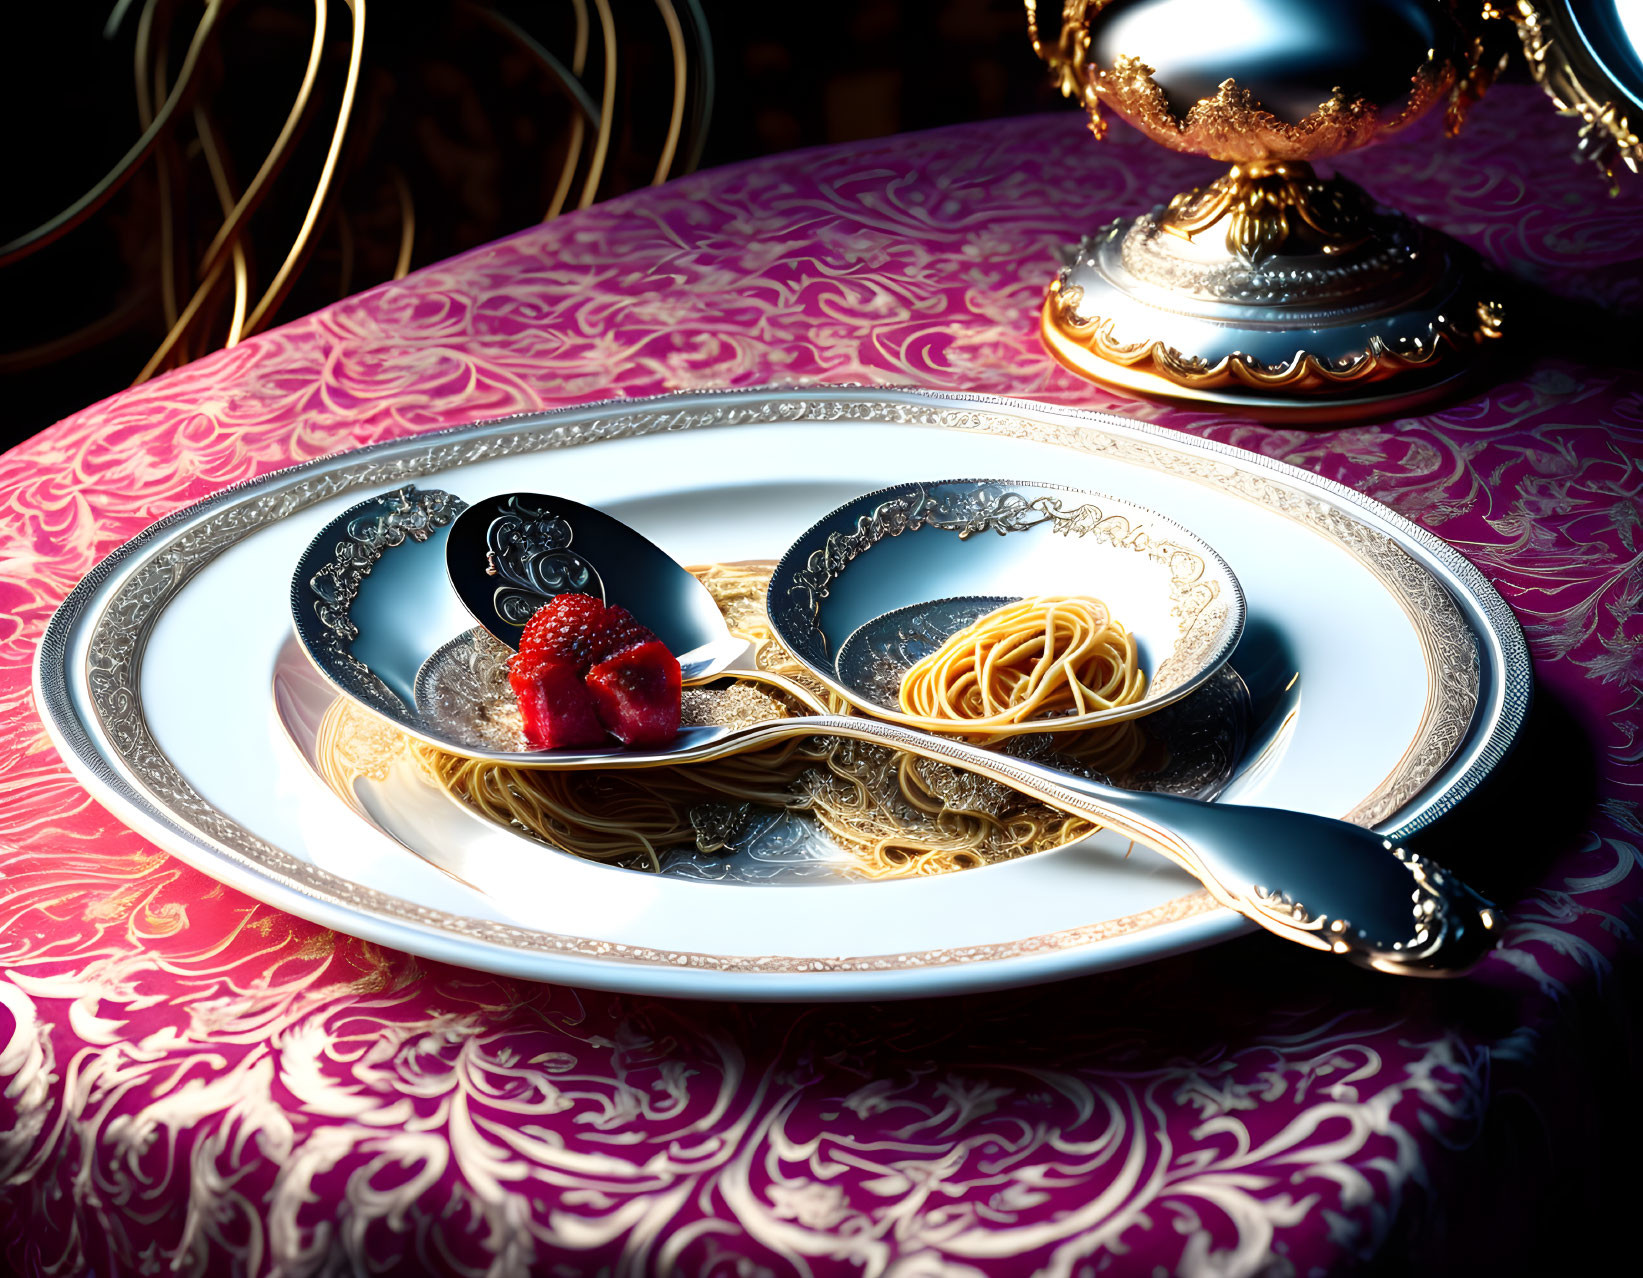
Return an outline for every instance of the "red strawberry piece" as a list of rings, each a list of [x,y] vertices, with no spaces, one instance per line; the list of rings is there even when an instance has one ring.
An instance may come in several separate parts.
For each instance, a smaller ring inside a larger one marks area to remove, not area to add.
[[[560,594],[538,609],[527,622],[520,640],[517,660],[528,665],[544,659],[571,665],[580,673],[609,654],[610,649],[604,637],[607,610],[601,601],[588,594]]]
[[[678,733],[681,717],[681,673],[679,663],[660,640],[652,639],[629,647],[590,669],[585,681],[600,719],[608,730],[626,745],[649,746],[665,744]]]
[[[543,659],[527,663],[516,656],[511,664],[509,680],[523,716],[526,741],[532,748],[545,749],[602,745],[608,740],[599,719],[593,695],[584,683],[579,670],[573,664]]]
[[[634,645],[655,640],[657,636],[645,626],[637,621],[625,607],[614,605],[606,608],[603,638],[605,650],[595,658],[596,662],[604,660]]]

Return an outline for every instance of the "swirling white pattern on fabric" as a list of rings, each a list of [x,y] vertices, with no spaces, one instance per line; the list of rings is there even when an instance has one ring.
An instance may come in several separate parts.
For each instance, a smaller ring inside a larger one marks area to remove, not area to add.
[[[1513,321],[1530,332],[1518,358],[1485,389],[1415,419],[1313,434],[1121,399],[1062,372],[1039,348],[1034,319],[1056,246],[1204,175],[1193,161],[1119,136],[1096,147],[1074,114],[1005,121],[765,160],[670,183],[520,234],[318,313],[88,409],[0,459],[0,1241],[17,1272],[872,1275],[1336,1272],[1412,1254],[1434,1270],[1515,1260],[1524,1227],[1499,1213],[1551,1193],[1558,1158],[1501,1154],[1533,1135],[1566,1156],[1558,1175],[1585,1193],[1598,1173],[1582,1158],[1638,1044],[1643,377],[1573,318],[1643,309],[1643,220],[1636,191],[1609,202],[1585,171],[1529,145],[1555,127],[1537,93],[1512,89],[1487,98],[1457,141],[1399,140],[1342,166],[1546,292]],[[1447,827],[1457,866],[1505,896],[1513,919],[1507,943],[1471,980],[1408,985],[1281,951],[1262,937],[1140,968],[1014,993],[894,1005],[752,1009],[618,996],[507,981],[388,952],[277,913],[179,864],[104,813],[68,777],[29,703],[32,649],[56,603],[102,554],[163,515],[223,485],[358,444],[494,415],[692,386],[812,383],[910,384],[1031,396],[1147,417],[1303,465],[1362,489],[1462,547],[1514,604],[1534,643],[1541,707],[1509,775]],[[1525,783],[1555,796],[1527,811],[1515,801]]]

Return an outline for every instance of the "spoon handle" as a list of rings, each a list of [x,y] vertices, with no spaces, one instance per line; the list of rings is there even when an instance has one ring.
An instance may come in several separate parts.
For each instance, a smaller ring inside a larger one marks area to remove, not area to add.
[[[1003,783],[1059,809],[1086,818],[1159,851],[1195,877],[1221,902],[1277,935],[1381,971],[1419,976],[1454,976],[1471,969],[1497,942],[1505,919],[1502,912],[1453,873],[1367,829],[1340,820],[1286,810],[1204,802],[1170,794],[1128,791],[970,744],[866,718],[829,716],[807,721],[811,731],[874,742],[959,766]]]

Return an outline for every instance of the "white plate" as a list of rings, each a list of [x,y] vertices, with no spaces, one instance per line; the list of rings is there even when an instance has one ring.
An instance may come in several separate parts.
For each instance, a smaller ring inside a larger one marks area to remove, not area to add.
[[[767,887],[642,876],[543,851],[507,892],[458,881],[346,806],[293,750],[271,702],[271,677],[289,632],[286,591],[290,567],[315,531],[359,498],[413,480],[468,496],[507,490],[561,491],[628,521],[684,562],[774,557],[818,516],[852,496],[930,471],[932,455],[950,472],[1033,476],[1114,493],[1167,514],[1177,510],[1228,559],[1249,597],[1249,632],[1234,659],[1261,705],[1301,693],[1282,749],[1243,773],[1224,797],[1343,816],[1400,835],[1433,818],[1474,788],[1511,745],[1528,707],[1529,667],[1521,633],[1500,596],[1451,548],[1357,493],[1258,456],[1135,423],[1028,403],[905,391],[846,389],[720,393],[598,405],[461,429],[339,455],[229,490],[156,525],[104,561],[72,594],[49,626],[35,670],[40,705],[65,758],[99,799],[169,851],[253,896],[342,931],[467,966],[605,988],[737,998],[883,998],[1025,983],[1151,959],[1238,933],[1249,927],[1159,858],[1092,842],[955,875],[903,881]],[[398,836],[414,844],[420,824],[409,811]]]

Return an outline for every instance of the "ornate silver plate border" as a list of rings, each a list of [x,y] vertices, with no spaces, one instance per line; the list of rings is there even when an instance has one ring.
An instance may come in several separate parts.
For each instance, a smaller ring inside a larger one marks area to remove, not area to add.
[[[993,980],[970,980],[966,987],[1044,979],[1082,970],[1073,952],[1094,943],[1216,913],[1206,893],[1195,893],[1133,917],[997,945],[867,956],[741,956],[679,953],[535,931],[424,907],[342,879],[260,839],[203,800],[158,747],[143,716],[139,672],[151,629],[168,602],[196,572],[243,537],[335,496],[390,488],[472,462],[671,431],[791,422],[863,422],[934,427],[1026,439],[1116,458],[1223,489],[1304,524],[1349,551],[1387,584],[1419,629],[1435,675],[1415,750],[1350,816],[1400,839],[1438,817],[1475,789],[1514,744],[1529,710],[1532,674],[1525,638],[1508,605],[1478,571],[1447,543],[1351,489],[1257,454],[1111,416],[990,396],[853,388],[700,392],[600,403],[458,427],[319,459],[234,486],[159,521],[105,558],[68,596],[48,625],[37,654],[34,684],[45,725],[74,772],[119,816],[215,875],[250,891],[277,885],[282,906],[347,932],[375,921],[378,938],[437,957],[472,962],[476,943],[493,969],[539,976],[551,974],[530,956],[558,955],[572,962],[552,975],[590,985],[656,989],[650,979],[625,980],[611,965],[802,977],[775,996],[874,996],[925,991],[872,980],[849,987],[810,979],[827,973],[891,974],[1019,959],[1053,960],[1007,967]],[[1246,929],[1245,922],[1229,912],[1190,933],[1198,945]],[[69,660],[75,636],[88,627],[86,662],[76,671]],[[78,682],[96,722],[82,720],[72,696]],[[758,981],[714,990],[757,995]]]

